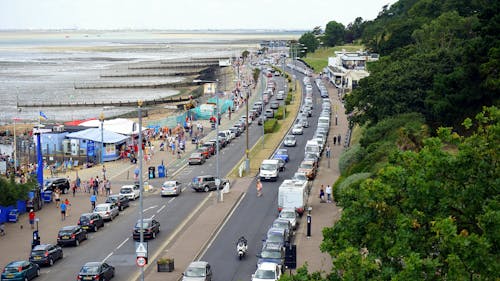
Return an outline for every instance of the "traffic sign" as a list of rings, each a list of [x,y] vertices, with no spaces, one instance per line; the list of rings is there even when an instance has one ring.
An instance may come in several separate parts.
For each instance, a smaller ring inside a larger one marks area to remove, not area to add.
[[[137,257],[146,257],[147,255],[147,251],[145,246],[144,243],[138,243],[138,245],[136,249],[136,253]]]
[[[137,266],[142,267],[144,267],[145,266],[147,262],[145,257],[140,257],[142,256],[138,257],[137,256],[136,262]]]

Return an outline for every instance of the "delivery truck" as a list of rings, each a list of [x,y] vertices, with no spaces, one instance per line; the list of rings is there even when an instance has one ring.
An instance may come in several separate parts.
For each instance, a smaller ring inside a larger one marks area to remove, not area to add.
[[[308,196],[307,181],[299,181],[288,179],[283,181],[279,188],[278,195],[278,212],[285,208],[294,208],[299,215],[302,215],[306,209],[307,202]]]

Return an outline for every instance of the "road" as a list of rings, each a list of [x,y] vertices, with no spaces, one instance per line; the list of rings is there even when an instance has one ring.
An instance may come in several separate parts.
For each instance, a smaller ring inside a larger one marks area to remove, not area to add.
[[[131,206],[124,211],[112,222],[108,222],[104,228],[95,233],[89,233],[89,240],[81,243],[80,247],[64,247],[64,258],[56,263],[53,267],[41,269],[41,275],[37,280],[73,280],[83,264],[90,261],[105,261],[116,267],[116,280],[128,280],[138,269],[135,263],[136,256],[135,252],[136,244],[132,237],[132,229],[139,216],[138,209],[139,201],[131,201]],[[200,166],[187,166],[177,172],[175,179],[184,183],[183,193],[178,197],[170,198],[163,198],[159,196],[144,196],[143,205],[144,218],[154,218],[160,222],[161,230],[157,238],[148,242],[149,254],[151,256],[160,249],[167,238],[182,222],[209,194],[193,192],[186,186],[194,176],[206,174],[216,174],[216,156],[209,158],[206,163]],[[220,151],[219,170],[221,176],[228,174],[244,155],[246,145],[245,132]],[[249,146],[254,145],[262,134],[262,127],[253,122],[249,127]],[[283,87],[283,79],[279,78],[278,84]],[[159,186],[161,182],[157,182],[154,186]],[[117,184],[122,183],[117,180]],[[46,241],[54,243],[56,241]]]
[[[280,173],[278,181],[274,182],[263,182],[263,197],[256,197],[256,189],[250,189],[244,199],[213,242],[200,259],[209,262],[213,268],[214,280],[234,281],[239,280],[251,280],[251,276],[256,270],[257,257],[262,247],[263,240],[271,224],[278,215],[277,204],[278,188],[283,180],[291,178],[296,171],[300,163],[303,159],[304,150],[307,140],[311,139],[317,127],[317,121],[321,108],[321,101],[317,87],[313,85],[313,97],[314,105],[312,117],[309,117],[309,121],[310,127],[304,129],[304,135],[297,135],[297,143],[296,147],[287,147],[290,159],[286,166],[285,171]],[[243,235],[248,239],[248,254],[245,259],[240,261],[236,254],[236,240]],[[303,75],[295,72],[296,77],[302,82]],[[310,82],[314,85],[314,80]]]

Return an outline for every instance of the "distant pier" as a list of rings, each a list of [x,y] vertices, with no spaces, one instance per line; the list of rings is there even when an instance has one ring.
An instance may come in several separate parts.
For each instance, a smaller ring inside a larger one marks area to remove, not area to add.
[[[137,99],[132,101],[122,101],[90,102],[70,102],[48,103],[18,103],[17,106],[20,107],[132,107],[137,106]],[[176,103],[183,104],[189,101],[191,99],[187,96],[181,96],[179,97],[169,97],[157,99],[148,100],[144,100],[143,103],[144,106],[149,106],[163,104],[169,104]]]

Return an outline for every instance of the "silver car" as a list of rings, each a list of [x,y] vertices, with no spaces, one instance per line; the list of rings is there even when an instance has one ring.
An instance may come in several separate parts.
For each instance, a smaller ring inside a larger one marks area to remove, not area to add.
[[[196,261],[190,263],[186,270],[183,274],[182,281],[212,281],[212,272],[211,267],[209,263],[204,261]]]
[[[182,191],[182,187],[181,183],[177,181],[172,180],[170,181],[165,181],[162,186],[161,189],[160,193],[162,197],[165,196],[172,196],[170,195],[176,196],[180,195],[180,194]]]
[[[113,204],[109,203],[101,203],[103,204],[98,204],[95,208],[93,212],[99,214],[104,220],[108,220],[112,221],[115,217],[119,215],[119,210],[117,206]]]

